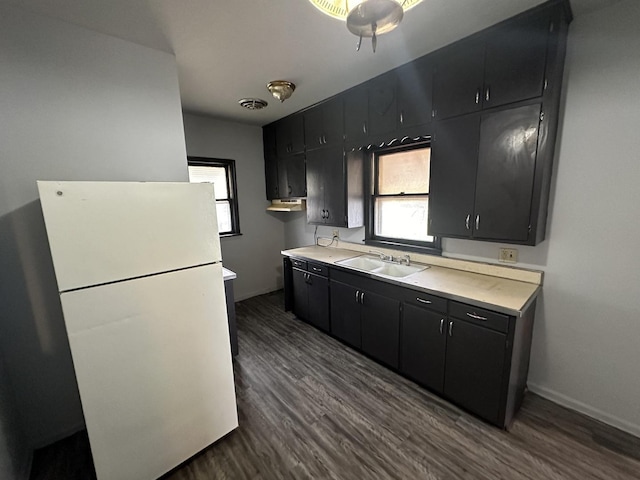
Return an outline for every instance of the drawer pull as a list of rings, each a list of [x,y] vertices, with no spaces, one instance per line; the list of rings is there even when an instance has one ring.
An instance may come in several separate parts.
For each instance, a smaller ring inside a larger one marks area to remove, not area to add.
[[[485,321],[488,319],[485,317],[480,316],[474,313],[466,313],[467,316],[476,320]]]
[[[423,299],[419,297],[416,297],[416,301],[417,301],[424,304],[431,304],[432,302],[428,300]]]
[[[316,272],[320,272],[323,270],[320,268],[316,267],[312,267],[312,270]]]

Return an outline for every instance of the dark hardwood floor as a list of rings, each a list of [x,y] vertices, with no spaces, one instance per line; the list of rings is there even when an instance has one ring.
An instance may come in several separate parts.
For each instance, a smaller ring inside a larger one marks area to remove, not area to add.
[[[164,480],[211,479],[531,479],[640,479],[640,439],[631,436],[529,393],[509,432],[502,431],[462,411],[284,312],[282,294],[276,293],[253,298],[236,304],[240,352],[234,363],[240,427],[165,476]],[[94,479],[86,434],[82,433],[36,452],[31,479]]]

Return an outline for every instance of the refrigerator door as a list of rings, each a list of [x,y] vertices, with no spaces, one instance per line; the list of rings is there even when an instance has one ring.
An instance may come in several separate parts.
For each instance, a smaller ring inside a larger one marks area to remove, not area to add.
[[[64,291],[193,266],[221,261],[213,184],[117,182],[63,182],[39,181],[38,185],[59,291]]]
[[[215,264],[64,293],[61,298],[86,423],[98,480],[148,480],[157,478],[237,427],[238,423],[221,264]]]

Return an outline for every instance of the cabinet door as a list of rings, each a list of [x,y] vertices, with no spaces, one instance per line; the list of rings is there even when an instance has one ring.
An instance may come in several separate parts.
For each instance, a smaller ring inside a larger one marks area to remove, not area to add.
[[[474,231],[474,237],[485,239],[527,241],[529,233],[530,217],[540,114],[540,104],[526,106],[483,115],[481,124],[480,143],[476,188]]]
[[[361,345],[361,329],[360,306],[357,300],[357,289],[348,285],[332,281],[330,281],[331,315],[331,333],[338,338],[359,349]]]
[[[401,372],[420,383],[437,392],[442,392],[444,383],[445,351],[446,341],[446,330],[447,324],[446,315],[410,305],[405,303],[403,307],[401,330],[401,359],[400,368]]]
[[[346,93],[344,99],[344,127],[345,145],[349,148],[357,147],[365,145],[368,132],[368,99],[366,85],[354,88]]]
[[[323,150],[312,150],[307,153],[306,173],[307,201],[307,222],[315,224],[324,222],[324,214],[325,210],[324,201],[324,191],[325,185],[323,177]]]
[[[397,110],[399,124],[400,128],[416,126],[431,122],[432,108],[432,67],[430,59],[419,59],[399,68],[397,72],[397,92],[398,106]]]
[[[342,144],[344,131],[343,112],[343,103],[342,98],[338,97],[330,100],[323,105],[323,132],[325,145],[331,145]]]
[[[276,156],[265,156],[265,173],[266,191],[266,195],[268,200],[278,199],[279,197],[278,166],[278,162]]]
[[[464,44],[443,52],[437,63],[434,79],[433,99],[436,119],[442,119],[480,110],[482,103],[481,97],[483,81],[484,49],[483,44]]]
[[[498,423],[502,392],[505,360],[506,338],[504,334],[459,320],[449,320],[447,327],[448,331],[446,354],[444,392],[451,400],[463,407],[494,423]]]
[[[306,278],[307,272],[293,267],[292,274],[293,286],[293,313],[299,318],[303,320],[308,320],[308,287]]]
[[[303,116],[299,114],[287,117],[281,120],[276,123],[276,133],[277,153],[279,156],[289,154],[302,152],[304,149],[304,129]]]
[[[429,234],[444,236],[470,236],[473,213],[480,124],[480,116],[473,114],[437,123],[435,139],[432,142],[432,149],[430,169]]]
[[[395,72],[389,72],[370,81],[368,89],[369,107],[369,115],[370,135],[374,136],[394,132],[397,127],[397,110],[396,87],[396,76]]]
[[[486,43],[485,61],[485,73],[483,99],[485,108],[514,102],[540,96],[543,91],[547,45],[549,33],[549,20],[547,14],[514,22],[510,22],[493,35]]]
[[[323,107],[320,105],[307,110],[304,115],[304,127],[307,151],[308,150],[322,147],[324,143],[323,134],[324,136],[323,123]]]
[[[326,224],[341,227],[346,226],[346,189],[345,178],[344,155],[342,145],[332,146],[322,150],[324,157],[323,161],[324,165],[323,171],[324,185],[325,222]]]
[[[302,197],[306,196],[306,183],[305,160],[305,154],[300,152],[299,154],[291,155],[284,157],[282,163],[284,164],[285,172],[285,184],[280,186],[280,191],[283,198],[298,197]]]
[[[313,325],[328,332],[330,328],[329,317],[329,282],[327,278],[310,273],[308,275],[308,321]]]
[[[376,359],[394,368],[398,368],[399,354],[400,318],[400,301],[368,292],[364,292],[361,296],[361,328],[362,350]]]
[[[277,156],[276,130],[275,124],[271,124],[263,127],[263,141],[264,151],[265,157],[270,157],[272,158]]]

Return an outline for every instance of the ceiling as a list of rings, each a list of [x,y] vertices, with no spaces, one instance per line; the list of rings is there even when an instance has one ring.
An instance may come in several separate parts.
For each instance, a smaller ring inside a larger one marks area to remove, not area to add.
[[[544,0],[425,0],[408,12],[397,30],[379,37],[377,52],[373,54],[369,41],[364,40],[360,53],[355,50],[357,38],[348,32],[344,23],[322,14],[307,0],[129,0],[0,0],[0,3],[10,4],[143,45],[176,54],[183,110],[245,123],[263,125],[315,103],[395,67],[541,3]],[[295,83],[297,88],[292,98],[281,104],[271,96],[265,86],[268,81],[284,78]],[[574,15],[579,16],[619,0],[571,0]],[[270,106],[260,111],[251,111],[241,108],[236,101],[243,97],[258,97],[268,101]]]

